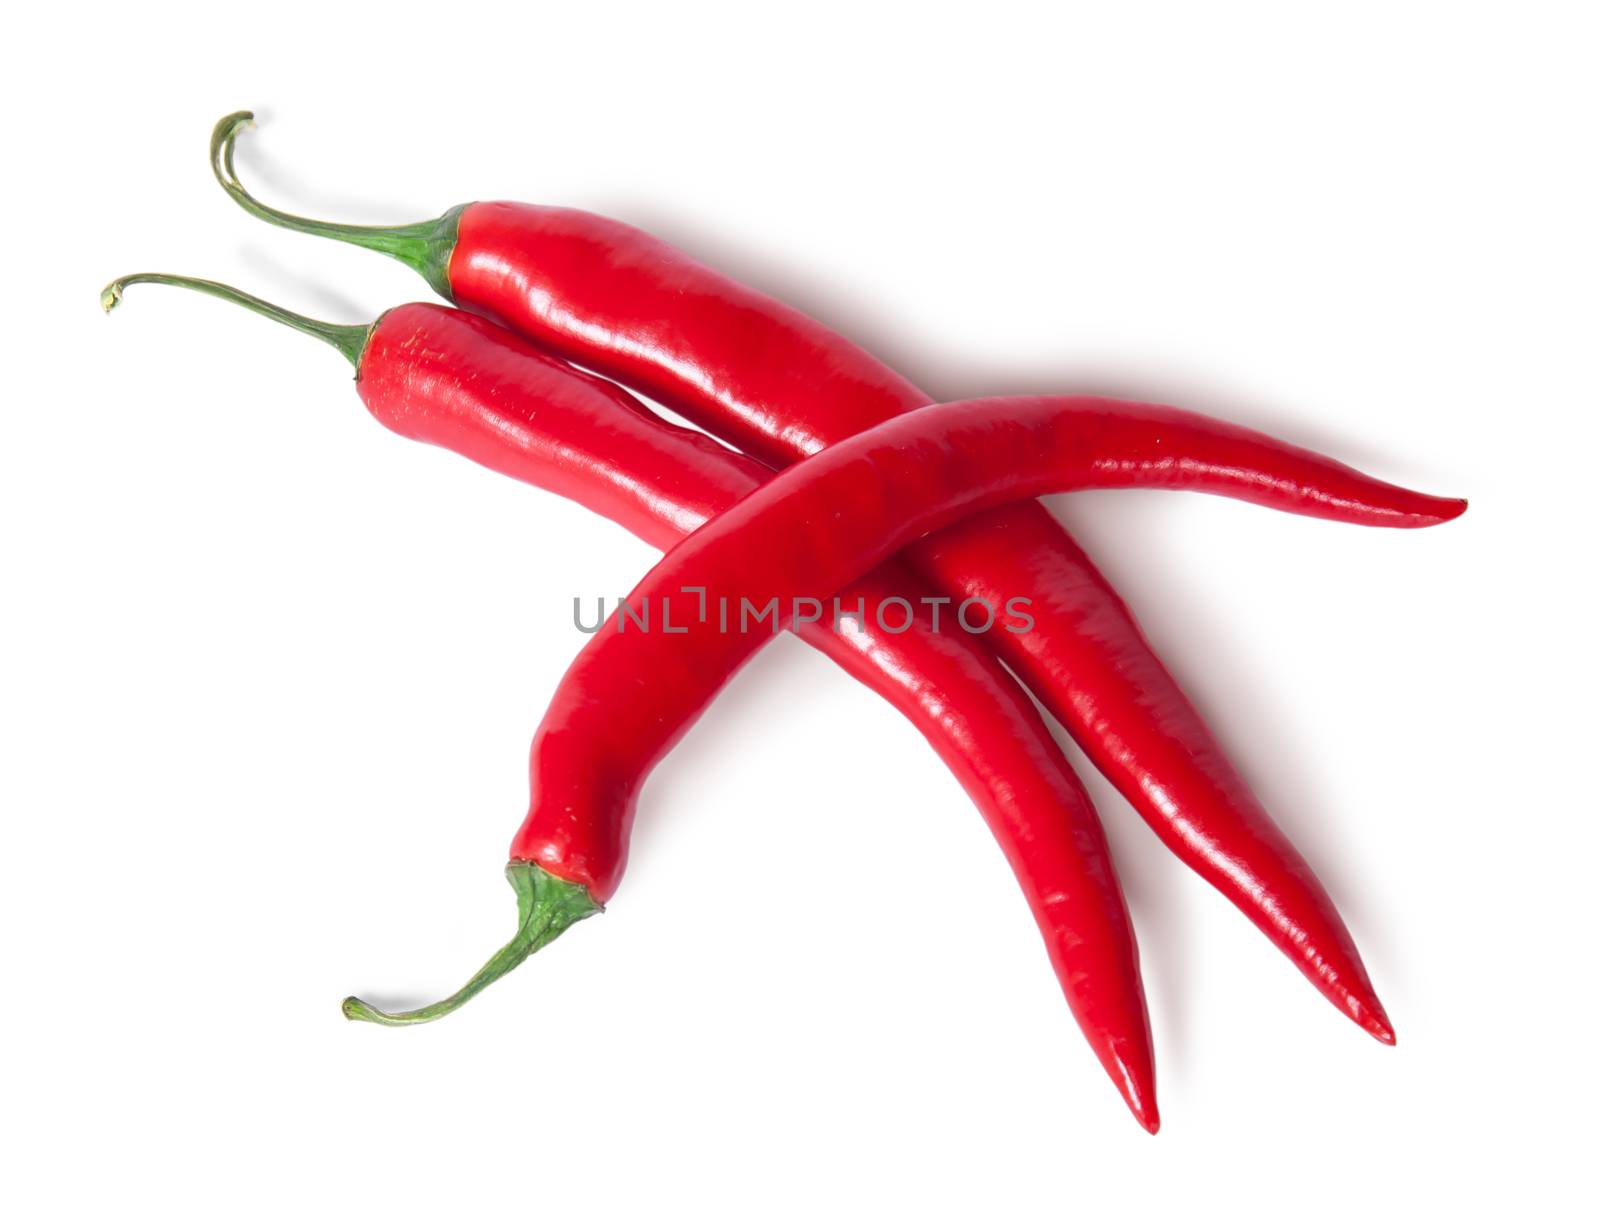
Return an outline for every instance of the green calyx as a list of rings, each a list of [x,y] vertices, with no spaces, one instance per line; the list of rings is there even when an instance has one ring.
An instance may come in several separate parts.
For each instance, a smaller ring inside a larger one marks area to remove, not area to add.
[[[457,992],[438,1002],[407,1012],[391,1013],[380,1010],[352,995],[341,1004],[346,1018],[389,1026],[404,1026],[431,1022],[455,1011],[482,990],[511,971],[574,924],[604,909],[591,895],[585,887],[556,877],[530,861],[510,861],[505,873],[516,894],[518,906],[518,926],[515,935]]]
[[[190,277],[152,273],[139,273],[115,279],[102,290],[100,300],[103,309],[109,314],[119,304],[127,287],[141,282],[181,287],[228,301],[323,341],[342,353],[359,372],[361,357],[376,323],[345,325],[322,322],[282,308],[223,283]]]
[[[266,222],[295,231],[343,241],[388,255],[418,272],[439,295],[453,302],[448,275],[449,262],[457,241],[459,218],[466,205],[459,206],[432,220],[397,226],[362,226],[338,224],[300,217],[261,203],[245,189],[234,170],[234,147],[238,133],[253,124],[253,112],[241,111],[222,118],[213,129],[210,146],[212,170],[221,186],[244,210]]]

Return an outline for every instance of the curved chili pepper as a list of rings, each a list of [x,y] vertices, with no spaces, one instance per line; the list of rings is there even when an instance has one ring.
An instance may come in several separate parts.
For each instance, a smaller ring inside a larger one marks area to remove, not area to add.
[[[855,630],[841,633],[819,621],[795,625],[797,634],[886,699],[915,725],[978,806],[1019,881],[1070,1008],[1095,1053],[1139,1122],[1153,1133],[1159,1126],[1151,1036],[1133,929],[1098,817],[1031,700],[988,650],[964,632],[934,629],[924,585],[892,559],[837,595],[841,605],[860,612]],[[386,313],[370,328],[317,323],[218,284],[178,282],[243,305],[330,342],[356,364],[358,393],[375,419],[399,434],[457,452],[480,464],[583,504],[664,551],[771,478],[772,471],[696,431],[667,424],[619,386],[558,361],[487,319],[445,307],[415,303]],[[581,897],[549,885],[538,873],[512,873],[529,919],[554,907],[557,922],[589,913]],[[881,629],[882,616],[905,606],[912,616],[908,631]],[[130,277],[108,290],[113,304]]]
[[[686,538],[637,585],[627,600],[683,627],[682,634],[630,630],[619,613],[587,644],[564,676],[534,739],[530,765],[532,796],[529,814],[512,843],[509,866],[522,903],[518,934],[462,990],[447,999],[409,1013],[389,1015],[351,997],[345,1011],[352,1018],[398,1025],[433,1020],[453,1010],[556,935],[534,886],[580,888],[597,906],[612,897],[621,879],[638,792],[651,769],[683,735],[726,682],[792,615],[796,600],[826,596],[921,535],[973,512],[1020,497],[1084,488],[1173,487],[1216,493],[1343,521],[1366,521],[1369,513],[1351,508],[1351,493],[1384,500],[1384,487],[1341,465],[1252,432],[1170,408],[1096,398],[1026,397],[934,405],[874,427],[786,470]],[[1465,504],[1392,489],[1393,523],[1416,527],[1450,520]],[[777,609],[772,626],[698,616],[696,595]]]
[[[213,131],[210,155],[218,181],[244,209],[271,223],[377,250],[413,267],[445,298],[498,318],[542,346],[635,388],[770,465],[781,467],[875,424],[930,403],[931,397],[835,332],[789,307],[728,279],[633,227],[578,210],[509,203],[474,203],[411,226],[361,227],[306,220],[259,203],[241,185],[233,167],[233,141],[252,116],[244,111],[224,118]],[[1171,850],[1235,904],[1339,1009],[1382,1042],[1393,1043],[1393,1031],[1344,922],[1311,868],[1265,811],[1148,642],[1131,612],[1082,549],[1041,505],[1012,504],[943,530],[906,550],[912,566],[954,599],[1030,596],[1033,631],[995,634],[990,643]]]

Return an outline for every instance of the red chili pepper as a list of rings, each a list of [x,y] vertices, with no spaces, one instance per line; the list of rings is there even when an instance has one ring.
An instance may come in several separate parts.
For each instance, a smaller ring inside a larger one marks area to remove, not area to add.
[[[371,229],[306,220],[260,204],[244,190],[233,169],[233,140],[251,116],[245,111],[221,120],[212,136],[212,162],[219,180],[241,207],[274,224],[379,250],[415,268],[445,298],[498,318],[542,346],[641,391],[772,466],[782,466],[898,414],[927,405],[932,398],[846,339],[785,305],[736,283],[630,226],[577,210],[510,203],[474,203],[419,224]],[[1031,596],[1032,631],[994,634],[989,641],[1175,854],[1230,899],[1342,1011],[1384,1043],[1395,1038],[1347,928],[1310,866],[1266,813],[1145,638],[1131,612],[1075,541],[1040,505],[1014,504],[948,528],[908,549],[906,558],[939,589],[959,600]]]
[[[653,606],[684,629],[679,635],[628,629],[618,615],[584,648],[565,677],[533,742],[531,811],[513,843],[508,873],[520,901],[517,934],[460,991],[443,1001],[406,1014],[385,1014],[352,997],[345,1002],[347,1016],[394,1025],[430,1021],[453,1010],[610,898],[620,881],[637,793],[648,773],[743,663],[793,617],[797,599],[825,598],[924,533],[997,503],[1072,488],[1158,486],[1203,490],[1339,521],[1417,527],[1452,519],[1465,503],[1426,496],[1376,481],[1338,463],[1247,430],[1169,408],[1092,398],[1031,397],[931,406],[878,426],[782,473],[694,532],[637,586],[628,600],[635,607]],[[478,375],[451,359],[421,377],[407,359],[429,347],[415,331],[385,322],[426,308],[413,306],[392,312],[372,328],[320,328],[360,369],[363,396],[404,405],[432,381],[460,382]],[[701,616],[699,597],[776,607],[767,633]],[[173,278],[137,275],[111,285],[103,298],[109,309],[127,283]],[[189,281],[189,286],[228,296],[220,286]],[[650,675],[649,698],[641,698],[640,675]]]
[[[821,621],[796,625],[797,634],[884,697],[918,728],[979,807],[1018,878],[1072,1011],[1095,1053],[1141,1124],[1154,1133],[1159,1126],[1150,1031],[1133,930],[1099,820],[1035,706],[1018,684],[973,636],[931,623],[926,587],[892,559],[836,596],[843,607],[860,611],[857,628],[841,633]],[[218,284],[161,278],[245,305],[334,344],[357,366],[357,390],[376,420],[404,436],[444,447],[521,481],[552,490],[617,522],[663,551],[773,477],[770,470],[693,430],[668,425],[620,387],[550,357],[495,323],[455,309],[415,303],[387,312],[370,329],[314,322]],[[905,632],[878,627],[882,615],[898,629],[903,607],[911,622]]]
[[[1168,408],[1094,398],[1031,397],[932,405],[847,439],[782,473],[688,537],[632,591],[628,602],[685,628],[683,634],[630,630],[619,614],[583,649],[563,679],[533,743],[531,810],[512,844],[510,869],[523,901],[520,931],[460,993],[410,1014],[384,1014],[353,998],[345,1006],[350,1017],[393,1024],[431,1020],[450,1012],[561,930],[542,920],[539,871],[604,903],[620,883],[637,795],[651,768],[686,731],[723,685],[791,616],[796,598],[822,598],[924,533],[967,514],[1017,498],[1080,488],[1163,486],[1206,491],[1338,520],[1371,523],[1370,505],[1382,505],[1385,523],[1416,527],[1452,519],[1465,505],[1385,486],[1329,460],[1245,430]],[[706,590],[711,600],[778,609],[771,629],[699,617],[691,590]]]

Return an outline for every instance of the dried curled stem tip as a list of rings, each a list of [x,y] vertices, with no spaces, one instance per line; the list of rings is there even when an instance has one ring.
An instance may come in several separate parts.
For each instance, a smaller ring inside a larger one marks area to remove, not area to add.
[[[517,896],[519,915],[517,932],[466,984],[446,999],[414,1010],[397,1013],[383,1011],[352,995],[342,1002],[341,1009],[347,1019],[389,1026],[408,1026],[434,1021],[455,1011],[482,990],[512,970],[575,923],[604,909],[582,885],[558,878],[530,861],[511,861],[505,873]]]
[[[396,1016],[375,1008],[355,996],[345,998],[341,1005],[341,1011],[348,1020],[370,1022],[381,1025],[398,1025],[411,1024],[401,1020]]]
[[[216,156],[222,144],[231,142],[239,132],[255,127],[253,111],[243,110],[226,116],[217,123],[212,134],[212,155]]]

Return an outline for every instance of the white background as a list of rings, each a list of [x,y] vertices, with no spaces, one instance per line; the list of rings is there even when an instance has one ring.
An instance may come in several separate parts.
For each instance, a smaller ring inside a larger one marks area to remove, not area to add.
[[[4,733],[4,1206],[15,1217],[149,1205],[174,1218],[322,1213],[638,1217],[1360,1215],[1504,1206],[1557,1211],[1583,1183],[1593,1077],[1594,469],[1599,404],[1595,37],[1583,5],[702,5],[330,6],[112,6],[12,24],[5,90]],[[581,927],[447,1023],[403,1032],[344,1023],[336,1003],[349,991],[418,1002],[453,988],[511,929],[503,852],[524,810],[526,739],[572,653],[571,596],[624,593],[654,557],[585,512],[386,434],[364,414],[337,355],[214,301],[145,288],[107,321],[95,295],[112,274],[154,268],[220,277],[327,318],[357,322],[428,290],[400,265],[251,222],[211,184],[203,149],[213,120],[240,106],[262,113],[239,164],[264,195],[303,211],[357,221],[406,222],[477,197],[571,203],[637,223],[843,329],[941,397],[1080,388],[1169,400],[1269,429],[1390,478],[1474,501],[1462,522],[1422,533],[1364,532],[1195,497],[1118,493],[1057,500],[1347,914],[1400,1034],[1389,1051],[1341,1020],[1240,916],[1169,857],[1126,806],[1092,776],[1142,938],[1166,1128],[1152,1140],[1129,1119],[1076,1032],[1001,858],[954,782],[887,707],[789,640],[751,665],[648,786],[629,879],[607,915]]]

